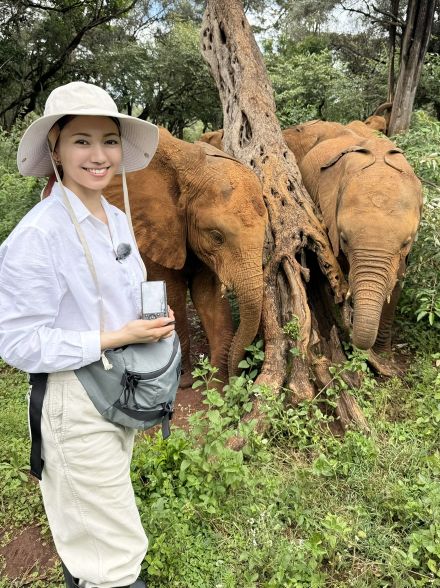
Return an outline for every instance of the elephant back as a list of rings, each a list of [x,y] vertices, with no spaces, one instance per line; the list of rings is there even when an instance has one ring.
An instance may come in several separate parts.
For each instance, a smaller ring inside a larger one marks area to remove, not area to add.
[[[299,165],[305,187],[315,202],[319,202],[319,189],[321,173],[321,169],[330,162],[337,159],[344,151],[352,147],[361,146],[365,143],[365,139],[359,137],[353,133],[344,133],[338,137],[326,140],[319,143],[307,153]]]
[[[283,130],[283,136],[289,148],[295,154],[298,165],[308,153],[321,142],[343,136],[355,138],[351,131],[347,129],[340,123],[330,122],[319,120],[314,120],[299,125],[293,126]]]
[[[345,128],[349,129],[358,135],[367,138],[372,138],[377,137],[377,133],[374,127],[373,127],[360,120],[354,120],[347,124]]]

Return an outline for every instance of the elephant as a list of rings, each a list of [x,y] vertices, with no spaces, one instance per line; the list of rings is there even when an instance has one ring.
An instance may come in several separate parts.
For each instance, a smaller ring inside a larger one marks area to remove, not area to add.
[[[322,141],[313,147],[300,161],[299,166],[305,186],[321,210],[335,256],[341,255],[348,267],[349,295],[353,297],[353,318],[352,341],[356,347],[366,350],[370,349],[379,354],[391,351],[391,328],[406,266],[406,260],[414,240],[419,225],[422,205],[421,183],[400,150],[388,138],[351,136],[345,133],[338,137]]]
[[[352,121],[344,126],[348,129],[363,137],[369,138],[373,137],[378,136],[377,130],[382,130],[375,127],[385,128],[379,123],[377,124],[373,122],[368,123],[366,122],[373,117],[369,117],[365,122],[358,120]],[[382,117],[375,117],[378,118],[384,118]]]
[[[372,349],[376,353],[391,352],[391,328],[406,266],[406,260],[415,237],[420,220],[422,201],[421,183],[402,153],[387,137],[380,137],[363,122],[357,121],[362,127],[362,134],[356,133],[349,125],[317,120],[285,129],[282,134],[290,150],[294,153],[306,188],[321,210],[335,256],[340,255],[341,266],[348,270],[349,296],[354,298],[352,344],[361,349]],[[221,138],[222,131],[217,131],[217,135],[211,134],[210,140]]]
[[[306,154],[316,145],[322,141],[346,135],[354,139],[352,130],[337,122],[331,122],[319,120],[313,120],[305,123],[287,128],[282,131],[284,139],[290,149],[294,154],[298,164],[299,164]]]
[[[345,132],[349,134],[350,130],[345,129],[344,125],[337,123],[318,120],[313,120],[302,124],[287,128],[282,131],[284,139],[289,147],[294,153],[297,161],[301,160],[304,156],[314,145],[323,140],[339,136]],[[224,146],[222,142],[224,132],[222,129],[205,133],[198,139],[222,150]]]
[[[223,146],[222,142],[224,133],[223,129],[207,132],[200,136],[199,141],[205,142],[217,148],[218,149],[223,150]]]
[[[263,293],[262,259],[267,213],[263,200],[261,184],[254,173],[237,160],[205,143],[191,144],[175,138],[161,127],[159,145],[156,154],[146,169],[126,174],[134,229],[140,252],[145,262],[150,280],[165,280],[167,285],[168,302],[175,312],[177,331],[182,345],[182,388],[191,384],[190,343],[186,304],[188,286],[195,307],[207,335],[212,364],[219,368],[217,376],[224,383],[227,377],[236,373],[238,364],[244,355],[244,348],[252,342],[259,328]],[[110,202],[123,209],[123,203],[120,177],[116,176],[103,193]],[[226,290],[235,291],[240,313],[240,323],[234,335],[229,302],[224,296]]]
[[[379,131],[386,135],[390,119],[392,106],[390,101],[379,106],[373,114],[364,121],[353,121],[346,126],[362,136],[367,136],[365,137],[373,136],[370,131]]]
[[[375,112],[371,116],[366,119],[365,124],[370,125],[372,129],[380,130],[382,133],[387,134],[391,116],[393,104],[393,102],[385,102],[376,108]]]
[[[387,130],[387,121],[385,117],[376,114],[369,116],[364,122],[364,124],[370,127],[371,129],[379,131],[383,133],[384,134],[386,134]]]

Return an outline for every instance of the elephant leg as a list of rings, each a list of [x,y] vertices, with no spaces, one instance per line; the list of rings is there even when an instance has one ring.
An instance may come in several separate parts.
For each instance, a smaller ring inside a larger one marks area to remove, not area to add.
[[[191,386],[193,381],[191,373],[192,369],[190,358],[190,342],[186,303],[187,289],[187,280],[183,270],[175,270],[164,267],[148,259],[146,261],[149,280],[165,280],[167,288],[167,296],[168,304],[174,312],[176,323],[175,327],[180,340],[182,355],[182,373],[180,382],[180,386],[183,388]]]
[[[193,302],[206,334],[209,343],[211,364],[219,368],[217,376],[224,384],[228,379],[228,356],[233,335],[233,326],[231,312],[228,300],[222,296],[220,279],[212,270],[205,265],[194,275],[190,288]]]

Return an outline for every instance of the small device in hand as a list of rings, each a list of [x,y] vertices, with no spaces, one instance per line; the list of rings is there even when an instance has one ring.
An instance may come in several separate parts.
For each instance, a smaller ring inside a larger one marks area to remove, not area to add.
[[[165,281],[145,281],[141,283],[142,318],[145,320],[150,320],[162,317],[168,317],[168,310],[166,289],[166,285]]]

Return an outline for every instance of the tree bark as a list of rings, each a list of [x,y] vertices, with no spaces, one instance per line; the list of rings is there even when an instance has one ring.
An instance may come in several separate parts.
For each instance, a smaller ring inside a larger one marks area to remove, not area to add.
[[[262,57],[245,16],[241,0],[208,0],[202,24],[201,45],[202,54],[209,65],[219,91],[223,108],[224,124],[223,149],[250,167],[260,177],[269,218],[265,249],[262,327],[265,343],[265,359],[257,384],[269,384],[276,391],[283,386],[290,390],[292,403],[311,398],[318,392],[314,381],[321,382],[314,365],[322,365],[324,358],[330,366],[332,359],[332,323],[328,309],[336,303],[343,304],[348,289],[344,276],[333,254],[320,215],[303,185],[295,159],[284,141],[276,115],[272,88],[267,75]],[[366,424],[358,408],[345,407],[339,413],[347,416],[344,426],[352,419],[365,428]],[[299,333],[295,340],[289,339],[282,328],[291,320],[298,323]],[[253,410],[247,419],[257,418],[259,431],[263,430],[267,424],[261,416],[259,404],[255,401]],[[294,346],[299,351],[294,355],[288,352]],[[317,286],[321,292],[316,295]]]
[[[390,136],[409,129],[414,101],[421,74],[424,59],[431,33],[436,4],[436,0],[409,0],[405,28],[402,40],[400,67],[388,132]]]
[[[392,20],[389,26],[388,51],[388,89],[387,102],[393,102],[395,86],[395,57],[396,43],[397,23],[400,0],[391,0],[391,8]]]

